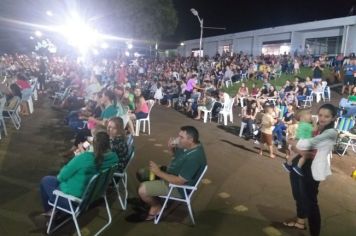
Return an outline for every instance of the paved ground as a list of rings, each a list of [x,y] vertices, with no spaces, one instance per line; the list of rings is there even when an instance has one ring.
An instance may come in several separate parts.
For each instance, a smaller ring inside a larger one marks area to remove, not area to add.
[[[300,231],[283,228],[279,222],[295,215],[295,209],[290,190],[287,173],[281,167],[283,154],[279,153],[280,158],[273,159],[257,157],[257,150],[252,141],[246,141],[236,136],[239,126],[238,115],[239,109],[235,109],[235,122],[226,128],[220,126],[213,122],[205,124],[191,119],[171,109],[155,106],[151,115],[152,129],[151,136],[143,135],[136,138],[137,155],[129,169],[129,189],[130,197],[136,196],[137,183],[134,178],[134,173],[137,168],[144,166],[151,160],[164,164],[169,162],[170,157],[165,149],[166,140],[177,133],[179,126],[190,124],[198,128],[208,156],[209,170],[193,201],[197,225],[192,227],[185,207],[177,207],[158,225],[148,222],[135,224],[126,222],[125,217],[133,212],[130,208],[125,212],[120,209],[115,194],[110,194],[111,209],[113,216],[113,223],[103,235],[273,235],[290,235],[297,236],[308,235],[307,231]],[[44,235],[44,219],[37,215],[41,210],[38,186],[40,179],[45,175],[57,173],[63,161],[60,154],[70,146],[71,132],[60,123],[64,114],[50,108],[48,98],[41,96],[39,101],[35,103],[35,113],[23,119],[22,128],[18,131],[14,130],[8,121],[9,136],[0,140],[0,235]],[[356,154],[349,152],[348,156],[341,158],[336,155],[332,158],[333,175],[320,185],[319,201],[322,215],[322,236],[340,236],[355,235],[356,229],[356,182],[349,177],[356,164]],[[105,216],[103,207],[98,207],[91,210],[79,220],[85,236],[89,235],[104,224],[103,216]],[[74,225],[70,223],[55,235],[74,235]]]

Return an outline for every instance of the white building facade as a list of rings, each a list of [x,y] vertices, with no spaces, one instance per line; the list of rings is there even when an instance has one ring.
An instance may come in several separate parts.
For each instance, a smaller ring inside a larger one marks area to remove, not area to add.
[[[356,51],[356,15],[346,17],[289,25],[255,30],[203,38],[202,43],[202,56],[214,56],[217,52],[221,54],[224,52],[231,53],[237,53],[242,52],[256,56],[262,53],[267,54],[275,54],[275,55],[287,53],[296,54],[309,54],[317,56],[322,54],[331,55],[336,55],[340,53],[347,55]],[[179,54],[183,56],[190,56],[193,52],[194,56],[199,54],[199,39],[194,39],[185,41],[177,49]]]

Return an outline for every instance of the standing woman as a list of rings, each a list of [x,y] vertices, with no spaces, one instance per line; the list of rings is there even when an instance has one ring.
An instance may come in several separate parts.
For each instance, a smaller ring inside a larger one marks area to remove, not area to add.
[[[296,143],[292,143],[292,150],[309,158],[303,166],[302,169],[305,177],[300,176],[293,171],[290,172],[290,180],[293,197],[296,202],[297,217],[293,220],[289,220],[283,223],[285,226],[298,229],[306,229],[305,224],[305,218],[308,218],[309,230],[311,236],[320,236],[321,222],[320,212],[317,200],[319,182],[325,180],[328,175],[331,175],[330,158],[330,154],[336,141],[338,133],[334,127],[334,123],[337,116],[337,108],[330,104],[324,104],[319,108],[318,115],[318,127],[313,138],[300,140]],[[293,160],[298,163],[300,156]]]

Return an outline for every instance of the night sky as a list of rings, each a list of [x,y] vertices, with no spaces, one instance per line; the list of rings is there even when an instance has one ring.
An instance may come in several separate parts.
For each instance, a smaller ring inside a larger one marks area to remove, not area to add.
[[[164,38],[160,45],[165,48],[176,48],[181,41],[190,39],[199,38],[200,31],[198,19],[191,13],[190,9],[195,8],[199,13],[200,17],[204,19],[204,26],[213,27],[225,27],[226,31],[205,29],[204,36],[210,36],[244,31],[268,27],[272,27],[311,21],[342,17],[349,15],[350,9],[356,4],[356,0],[318,1],[311,0],[307,1],[303,0],[291,1],[292,0],[276,1],[259,1],[261,2],[247,0],[243,1],[233,0],[172,0],[177,11],[179,21],[176,33],[172,36]],[[43,22],[45,17],[43,14],[47,9],[59,8],[52,5],[56,2],[70,2],[75,1],[57,0],[0,0],[0,17],[9,18],[31,22]],[[14,27],[10,24],[0,21],[0,52],[23,49],[30,46],[29,35],[33,31],[24,26],[20,27]],[[100,1],[98,0],[96,4],[104,4],[105,0]],[[92,7],[92,13],[95,13],[95,7]],[[86,4],[85,0],[78,0]],[[92,3],[97,1],[91,0]]]
[[[246,0],[242,1],[234,0],[173,0],[179,17],[179,24],[176,32],[174,36],[167,38],[168,41],[176,41],[197,38],[200,36],[200,28],[198,20],[190,11],[191,8],[195,8],[199,12],[199,16],[204,19],[204,26],[221,27],[225,27],[227,31],[204,29],[204,35],[209,36],[218,35],[226,33],[233,33],[268,27],[272,27],[304,22],[334,18],[347,16],[353,5],[356,5],[356,1],[352,0],[323,1],[317,0],[294,0],[274,1],[270,0],[266,1],[256,1]]]

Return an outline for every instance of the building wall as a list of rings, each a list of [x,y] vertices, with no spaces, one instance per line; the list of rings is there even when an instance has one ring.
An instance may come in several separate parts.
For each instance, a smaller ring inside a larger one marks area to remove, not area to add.
[[[339,27],[337,28],[325,30],[317,30],[306,32],[302,32],[302,42],[305,42],[305,39],[312,38],[322,38],[327,37],[342,36],[343,34],[343,27]]]
[[[349,24],[349,32],[347,42],[347,52],[356,52],[356,16],[345,17],[297,24],[276,27],[242,32],[211,37],[203,38],[203,45],[204,55],[213,56],[217,50],[221,53],[222,51],[222,46],[227,45],[231,45],[231,50],[234,52],[238,52],[242,51],[248,54],[258,55],[261,54],[263,42],[270,41],[287,40],[291,40],[291,53],[295,52],[296,48],[299,51],[304,51],[305,43],[305,39],[310,38],[318,38],[339,36],[343,36],[344,26]],[[184,51],[186,52],[183,55],[189,56],[193,48],[199,48],[199,39],[192,40],[185,41]]]
[[[248,54],[252,54],[253,42],[253,37],[249,37],[245,38],[240,38],[234,41],[237,41],[237,46],[238,46],[236,51],[238,52],[243,51],[243,52]]]
[[[354,26],[350,26],[349,30],[348,37],[346,44],[346,55],[349,55],[351,53],[356,53],[356,25],[352,25]]]
[[[265,42],[269,42],[283,40],[291,40],[291,32],[287,32],[287,33],[276,34],[270,35],[264,35],[256,36],[254,42],[254,55],[256,55],[261,54],[264,41]]]
[[[303,38],[303,33],[301,32],[295,32],[295,31],[291,33],[291,52],[294,53],[297,49],[298,53],[304,52],[305,48],[305,40]]]
[[[208,42],[204,42],[203,40],[203,52],[204,56],[206,55],[210,56],[210,57],[215,55],[218,50],[218,41]]]

